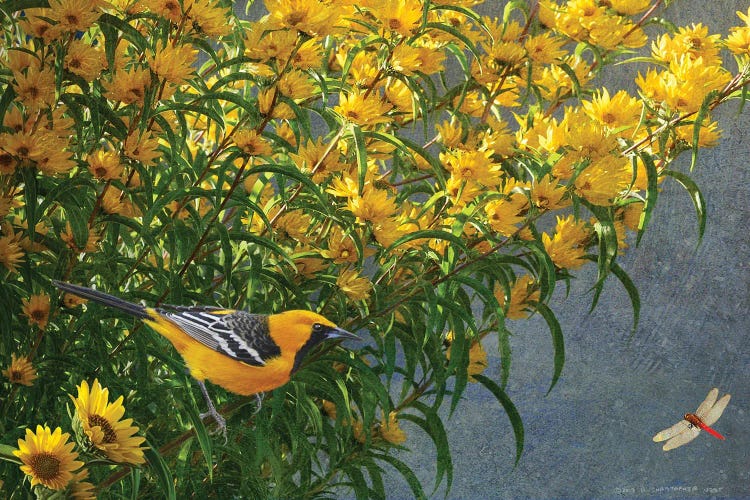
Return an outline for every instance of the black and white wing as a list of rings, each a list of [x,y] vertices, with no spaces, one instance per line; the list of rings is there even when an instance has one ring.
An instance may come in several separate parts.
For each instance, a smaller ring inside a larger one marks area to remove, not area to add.
[[[264,366],[269,359],[279,356],[281,352],[279,347],[270,336],[267,316],[258,314],[252,314],[245,311],[207,307],[190,307],[174,306],[169,308],[161,308],[155,309],[159,314],[172,321],[191,337],[206,346],[239,361],[255,366]]]

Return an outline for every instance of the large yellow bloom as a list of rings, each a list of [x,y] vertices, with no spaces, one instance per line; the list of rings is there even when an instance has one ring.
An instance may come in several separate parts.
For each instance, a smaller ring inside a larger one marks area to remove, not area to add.
[[[146,439],[135,435],[138,431],[138,427],[132,425],[133,419],[121,419],[125,411],[122,404],[123,400],[122,395],[112,403],[108,403],[108,389],[102,387],[96,379],[91,387],[84,380],[78,388],[78,398],[72,398],[77,412],[74,422],[84,432],[93,448],[100,450],[108,459],[119,463],[140,464],[145,462],[141,445]]]
[[[27,428],[25,439],[18,439],[18,449],[12,452],[23,462],[20,469],[30,477],[31,485],[34,486],[40,484],[52,490],[60,490],[66,487],[73,477],[73,472],[83,466],[82,462],[76,460],[78,454],[72,451],[75,443],[68,443],[69,433],[63,433],[59,427],[52,432],[49,427],[37,425],[36,434]]]

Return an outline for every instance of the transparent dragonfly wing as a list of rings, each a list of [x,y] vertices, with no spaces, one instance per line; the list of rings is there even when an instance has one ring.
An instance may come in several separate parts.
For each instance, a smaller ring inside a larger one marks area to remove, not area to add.
[[[730,394],[726,394],[715,403],[711,409],[707,410],[704,414],[696,413],[706,425],[711,425],[717,421],[724,411],[730,400],[731,396]]]
[[[681,433],[674,436],[665,443],[663,447],[663,451],[668,451],[684,445],[688,443],[697,437],[700,433],[700,429],[694,426],[690,426],[690,424],[684,421],[688,428],[686,431]]]
[[[673,437],[685,432],[691,429],[691,425],[685,420],[681,420],[681,421],[669,428],[659,432],[653,438],[653,442],[659,442],[668,440]]]
[[[699,406],[695,413],[697,415],[704,421],[704,417],[714,405],[717,399],[719,391],[718,388],[712,388],[709,392],[706,398]]]

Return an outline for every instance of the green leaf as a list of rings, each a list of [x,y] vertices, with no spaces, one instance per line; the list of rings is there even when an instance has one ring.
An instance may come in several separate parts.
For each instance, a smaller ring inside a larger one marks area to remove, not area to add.
[[[144,449],[144,455],[148,463],[160,486],[160,492],[169,500],[175,500],[177,499],[172,473],[161,455],[156,448],[147,441],[148,447]]]
[[[446,231],[438,230],[419,230],[405,235],[399,238],[389,246],[386,252],[391,254],[395,249],[404,244],[419,239],[437,239],[449,241],[460,248],[463,252],[469,252],[463,240]]]
[[[646,168],[647,176],[647,189],[645,202],[639,223],[638,232],[636,242],[637,247],[640,243],[641,239],[650,220],[653,211],[656,205],[658,194],[658,173],[655,164],[650,154],[643,152],[638,153]]]
[[[188,404],[184,408],[187,412],[191,422],[200,447],[204,457],[208,473],[209,480],[213,482],[213,472],[214,468],[212,442],[208,431],[194,405]]]
[[[521,417],[515,406],[505,392],[491,379],[483,375],[475,375],[474,378],[488,389],[496,398],[504,408],[513,428],[516,444],[516,457],[515,464],[517,465],[521,457],[524,446],[524,429]]]
[[[617,263],[613,263],[610,270],[621,282],[629,296],[633,310],[633,325],[631,335],[635,333],[639,321],[641,305],[640,300],[639,293],[635,285],[629,276]]]
[[[700,132],[704,121],[710,111],[710,104],[716,99],[719,94],[719,90],[713,90],[706,95],[696,115],[694,122],[691,149],[691,158],[690,171],[692,172],[697,162],[699,147]]]
[[[365,179],[367,172],[367,153],[366,146],[362,130],[359,126],[352,124],[350,127],[355,145],[355,153],[357,162],[359,183],[358,184],[358,192],[361,194],[364,190]]]
[[[372,455],[374,459],[382,461],[390,465],[398,471],[403,476],[410,488],[413,494],[415,499],[426,500],[427,498],[423,490],[419,480],[411,469],[403,462],[393,456],[377,452],[373,452]]]
[[[565,354],[564,339],[562,329],[553,312],[545,303],[536,303],[536,310],[540,313],[547,323],[552,338],[554,353],[554,368],[553,375],[550,386],[547,392],[549,394],[557,382],[562,372],[565,361]]]
[[[419,411],[426,417],[421,423],[416,421],[421,419],[412,419],[413,415],[406,413],[399,414],[399,419],[411,420],[421,426],[425,432],[432,440],[435,445],[437,454],[436,468],[435,489],[432,493],[434,495],[445,475],[446,481],[446,491],[450,491],[452,485],[453,475],[453,467],[448,437],[443,423],[434,408],[416,400],[411,406]]]
[[[676,171],[665,169],[664,174],[673,178],[683,186],[689,193],[694,206],[698,222],[698,244],[701,243],[705,230],[707,217],[707,206],[701,191],[696,183],[686,174]]]

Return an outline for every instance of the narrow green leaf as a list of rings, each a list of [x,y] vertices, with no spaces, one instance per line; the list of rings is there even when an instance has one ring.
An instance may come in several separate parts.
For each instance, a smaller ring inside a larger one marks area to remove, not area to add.
[[[690,171],[692,172],[697,162],[699,147],[700,132],[704,121],[710,111],[710,105],[716,98],[719,94],[718,90],[713,90],[706,95],[695,117],[693,127],[693,131],[691,149],[691,158]]]
[[[536,310],[540,313],[547,323],[552,339],[554,351],[554,371],[550,386],[547,392],[549,394],[557,382],[562,372],[565,361],[565,354],[564,339],[561,327],[552,310],[545,303],[536,303]]]
[[[475,375],[474,378],[488,389],[496,398],[504,408],[513,428],[516,444],[516,457],[515,464],[517,465],[521,457],[524,446],[524,429],[521,417],[515,406],[505,392],[491,379],[483,375]]]
[[[647,174],[647,189],[645,203],[640,219],[636,241],[636,247],[640,244],[641,239],[649,222],[657,200],[658,194],[658,173],[654,162],[651,156],[647,153],[643,152],[638,154],[645,166]]]
[[[365,141],[361,128],[353,123],[350,127],[355,145],[355,154],[357,162],[358,172],[358,185],[359,193],[363,193],[365,180],[367,170],[367,153]]]
[[[423,490],[419,480],[411,469],[406,464],[395,457],[390,455],[373,452],[373,459],[380,460],[390,465],[398,471],[403,476],[410,488],[413,494],[415,499],[426,500],[427,498]]]
[[[185,405],[185,408],[191,421],[200,447],[204,457],[209,477],[209,480],[213,481],[213,470],[214,468],[212,442],[209,433],[194,405]]]
[[[399,238],[387,248],[387,253],[392,253],[395,249],[404,244],[419,239],[437,239],[449,241],[460,248],[464,252],[468,252],[464,241],[448,232],[440,230],[419,230],[405,235]]]
[[[147,442],[148,447],[144,449],[144,455],[148,463],[160,486],[161,493],[169,500],[176,500],[176,493],[172,473],[161,455],[154,446]]]
[[[696,183],[686,174],[676,171],[665,169],[664,174],[673,178],[683,186],[688,192],[693,203],[698,221],[698,236],[699,234],[698,244],[701,243],[705,230],[707,218],[707,206],[701,191]]]
[[[629,276],[617,263],[613,263],[610,269],[613,274],[619,279],[629,296],[633,310],[633,325],[631,335],[635,333],[639,321],[641,305],[640,300],[639,293],[635,285]]]
[[[453,475],[453,467],[448,437],[443,423],[434,408],[416,400],[412,406],[421,412],[425,417],[425,432],[429,435],[436,447],[437,455],[435,489],[432,493],[434,495],[445,475],[446,481],[446,491],[450,491],[452,485]],[[411,416],[405,413],[398,417],[407,419]]]

